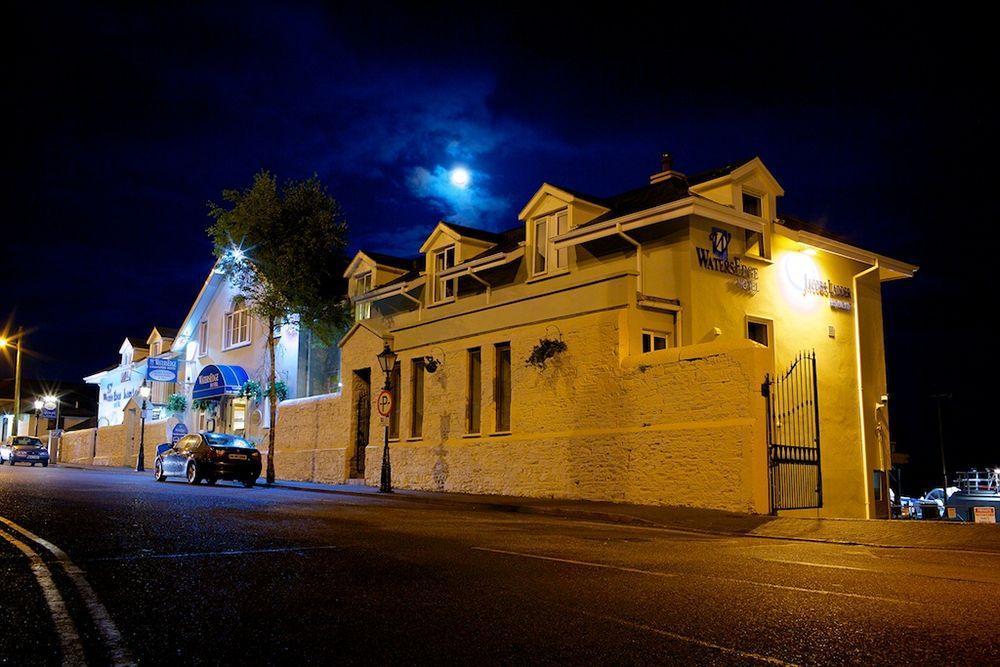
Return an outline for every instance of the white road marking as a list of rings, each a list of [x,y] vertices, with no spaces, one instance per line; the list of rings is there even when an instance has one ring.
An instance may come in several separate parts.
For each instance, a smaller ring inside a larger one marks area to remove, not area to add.
[[[598,568],[617,570],[625,572],[650,575],[664,578],[675,577],[699,578],[738,583],[788,591],[827,595],[887,602],[899,604],[922,604],[922,603],[893,598],[866,595],[862,594],[792,586],[721,576],[692,573],[669,573],[657,571],[623,567],[600,563],[567,559],[520,552],[478,547],[471,547],[476,550],[523,557],[541,560],[552,561]]]
[[[727,654],[765,663],[786,666],[796,665],[773,657],[740,650],[693,637],[676,633],[651,626],[608,615],[594,613],[573,607],[559,606],[583,615],[611,622],[628,627],[649,632],[676,640],[719,651]]]
[[[115,667],[135,664],[118,630],[105,607],[100,601],[82,572],[60,548],[4,517],[0,516],[0,521],[46,549],[53,555],[66,574],[74,584],[99,632],[111,659]]]
[[[667,573],[641,569],[598,563],[553,557],[534,554],[481,547],[471,547],[475,550],[523,557],[547,561],[551,561],[596,568],[609,569],[632,573],[635,573],[668,578],[679,576],[673,573]]]
[[[326,545],[322,546],[310,546],[231,550],[211,552],[189,552],[153,554],[155,553],[120,556],[93,557],[89,562],[110,561],[128,561],[152,559],[167,559],[213,557],[220,557],[272,553],[284,553],[302,551],[325,550],[339,549],[334,545]]]
[[[824,568],[835,569],[870,572],[881,572],[875,569],[841,565],[820,563],[803,561],[765,558],[758,558],[758,560],[777,563],[797,565]]]
[[[0,536],[16,547],[28,558],[31,565],[31,569],[41,589],[55,626],[59,639],[60,648],[63,660],[63,665],[86,665],[81,640],[71,617],[52,577],[51,572],[40,556],[18,539],[4,531],[0,531]]]

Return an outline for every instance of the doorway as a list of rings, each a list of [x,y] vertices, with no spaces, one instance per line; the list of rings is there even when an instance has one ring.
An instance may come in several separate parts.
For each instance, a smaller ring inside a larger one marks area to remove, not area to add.
[[[352,378],[355,401],[355,424],[354,455],[351,460],[350,478],[364,478],[366,451],[369,441],[371,410],[371,370],[368,368],[354,371]]]

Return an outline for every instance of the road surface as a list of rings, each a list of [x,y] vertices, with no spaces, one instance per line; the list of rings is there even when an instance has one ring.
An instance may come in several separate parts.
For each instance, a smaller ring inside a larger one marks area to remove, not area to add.
[[[0,662],[8,664],[373,663],[423,662],[641,664],[687,661],[718,664],[903,663],[1000,663],[1000,556],[965,552],[873,548],[698,534],[408,501],[261,488],[190,486],[122,472],[1,466],[0,485]]]

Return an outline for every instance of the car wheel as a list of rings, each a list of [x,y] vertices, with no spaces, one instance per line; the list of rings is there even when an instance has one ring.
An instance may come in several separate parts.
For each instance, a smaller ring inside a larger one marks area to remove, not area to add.
[[[161,461],[157,459],[154,463],[154,477],[155,481],[160,482],[166,482],[166,476],[163,472],[163,467]]]
[[[50,462],[46,461],[42,463],[43,468],[47,468]]]
[[[196,485],[200,483],[201,479],[201,475],[195,462],[191,460],[188,464],[186,473],[186,477],[189,484]]]
[[[249,477],[251,478],[246,478],[242,480],[242,484],[247,488],[253,488],[256,483],[256,477]]]
[[[35,467],[36,464],[35,463],[31,463],[31,467]]]

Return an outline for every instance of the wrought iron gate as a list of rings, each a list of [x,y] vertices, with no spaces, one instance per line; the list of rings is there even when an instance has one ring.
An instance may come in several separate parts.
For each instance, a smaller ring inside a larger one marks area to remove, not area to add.
[[[800,352],[786,371],[778,377],[766,377],[762,389],[767,408],[768,467],[771,513],[785,509],[805,509],[822,507],[822,480],[820,462],[820,438],[816,362],[815,351]]]
[[[355,452],[353,464],[352,477],[360,478],[365,476],[365,463],[366,449],[368,444],[370,428],[370,418],[371,400],[369,391],[366,389],[359,391],[356,404],[356,420]]]

